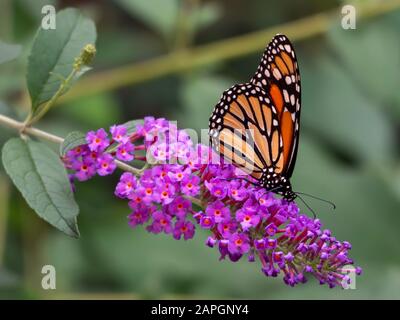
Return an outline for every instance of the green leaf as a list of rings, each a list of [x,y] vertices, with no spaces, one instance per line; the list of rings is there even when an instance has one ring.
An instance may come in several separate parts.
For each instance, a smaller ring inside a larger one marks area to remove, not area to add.
[[[8,44],[4,42],[0,41],[0,64],[13,60],[19,56],[22,48],[21,45],[12,44]]]
[[[30,140],[25,141],[20,138],[13,138],[4,145],[2,152],[2,160],[6,171],[29,205],[40,217],[61,231],[72,237],[79,237],[79,233],[77,225],[77,216],[79,212],[79,208],[74,199],[72,191],[66,171],[59,158],[55,153],[44,144]]]
[[[56,30],[48,29],[50,30],[39,29],[34,42],[28,61],[27,83],[32,103],[32,108],[34,112],[43,103],[49,100],[59,88],[62,80],[60,78],[67,78],[72,71],[75,58],[79,55],[86,44],[94,44],[96,39],[96,31],[94,23],[89,19],[83,16],[75,9],[68,8],[59,12],[56,17]]]
[[[124,8],[130,13],[142,20],[155,30],[165,35],[170,35],[173,31],[176,25],[176,22],[179,10],[179,1],[175,0],[148,0],[144,1],[140,0],[114,0]]]
[[[63,142],[60,146],[60,154],[61,156],[65,156],[67,152],[79,146],[86,144],[85,134],[79,131],[74,131],[67,135]]]

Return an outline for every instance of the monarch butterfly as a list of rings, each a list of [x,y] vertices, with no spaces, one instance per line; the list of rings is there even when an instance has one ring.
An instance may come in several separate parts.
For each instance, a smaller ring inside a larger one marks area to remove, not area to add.
[[[209,126],[210,143],[214,149],[226,159],[250,174],[256,181],[258,185],[283,196],[283,198],[291,202],[297,197],[297,193],[293,192],[290,180],[295,164],[299,139],[301,100],[301,87],[299,70],[294,49],[287,36],[278,34],[274,37],[265,50],[260,63],[255,74],[248,83],[234,85],[225,91],[210,117]]]

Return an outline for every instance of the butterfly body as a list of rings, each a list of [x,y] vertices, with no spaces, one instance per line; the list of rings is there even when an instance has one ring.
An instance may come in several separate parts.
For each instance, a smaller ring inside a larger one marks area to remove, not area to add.
[[[294,167],[298,146],[300,111],[300,76],[294,50],[286,36],[276,35],[267,47],[255,74],[248,83],[234,85],[223,93],[210,118],[209,125],[211,146],[226,159],[249,174],[256,180],[258,185],[281,195],[290,202],[297,198],[292,189],[290,180]]]

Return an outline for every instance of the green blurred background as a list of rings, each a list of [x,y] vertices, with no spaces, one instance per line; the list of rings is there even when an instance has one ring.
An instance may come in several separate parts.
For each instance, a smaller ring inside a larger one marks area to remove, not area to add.
[[[206,128],[209,115],[223,90],[236,83],[247,81],[255,70],[264,46],[276,32],[286,33],[295,45],[302,76],[302,128],[298,160],[293,178],[294,188],[333,200],[338,208],[334,212],[319,202],[311,202],[319,217],[338,238],[353,243],[351,255],[365,271],[357,280],[357,290],[328,289],[319,285],[314,279],[295,288],[287,288],[280,279],[268,279],[263,276],[258,263],[218,261],[218,252],[203,245],[207,234],[199,231],[193,241],[174,241],[172,237],[148,234],[140,227],[132,230],[127,224],[128,207],[112,195],[116,178],[98,178],[78,185],[76,197],[81,209],[79,220],[81,235],[79,240],[72,239],[50,227],[31,211],[0,168],[0,298],[254,298],[258,299],[333,298],[400,298],[400,9],[400,1],[357,1],[357,30],[341,29],[341,7],[350,1],[308,1],[172,0],[53,1],[0,0],[0,40],[22,45],[22,53],[17,60],[0,65],[0,112],[19,118],[25,114],[29,105],[25,81],[26,60],[33,37],[40,23],[42,5],[52,3],[59,9],[69,6],[77,7],[96,22],[98,31],[97,54],[93,68],[38,127],[62,136],[73,130],[88,130],[150,115],[177,119],[181,128]],[[41,287],[41,267],[47,264],[55,265],[57,273],[57,290],[44,291]],[[0,127],[0,144],[13,133]]]

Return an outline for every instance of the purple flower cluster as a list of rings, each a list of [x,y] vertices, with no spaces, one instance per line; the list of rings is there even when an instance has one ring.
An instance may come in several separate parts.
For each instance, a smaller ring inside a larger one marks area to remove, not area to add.
[[[114,159],[129,162],[135,159],[135,150],[144,149],[144,146],[135,147],[134,143],[137,139],[137,135],[129,135],[126,127],[122,125],[115,125],[110,128],[110,134],[102,128],[95,131],[91,131],[86,134],[86,140],[87,144],[82,145],[68,151],[66,155],[62,158],[67,169],[75,172],[70,175],[72,182],[75,178],[80,181],[85,181],[91,178],[97,174],[101,176],[111,175],[117,167]]]
[[[318,279],[321,284],[327,284],[331,287],[347,285],[350,280],[349,276],[344,274],[343,267],[354,263],[347,255],[351,247],[348,242],[341,242],[332,236],[329,230],[323,229],[319,219],[313,219],[299,212],[299,209],[295,203],[276,198],[273,194],[250,184],[246,180],[238,181],[235,177],[235,171],[233,167],[228,165],[223,166],[209,165],[202,175],[202,180],[206,187],[201,197],[206,200],[207,205],[204,212],[198,212],[194,216],[202,228],[209,229],[214,233],[207,239],[207,246],[219,248],[221,259],[227,257],[232,261],[238,261],[245,253],[250,263],[257,258],[261,261],[263,273],[267,276],[275,277],[282,273],[285,284],[292,286],[306,281],[305,273],[311,273]],[[357,274],[361,273],[361,268],[354,268]]]
[[[186,240],[193,238],[195,231],[194,221],[189,220],[195,213],[191,199],[200,195],[200,178],[198,174],[203,167],[202,163],[207,162],[204,158],[207,154],[202,146],[193,149],[193,144],[186,132],[177,129],[175,125],[163,119],[156,119],[147,117],[142,125],[138,126],[136,133],[143,138],[145,147],[148,152],[147,156],[156,161],[156,165],[143,171],[138,178],[129,172],[123,173],[115,190],[115,196],[129,200],[129,206],[132,212],[129,216],[129,224],[133,227],[143,224],[148,223],[146,228],[149,232],[157,234],[161,232],[171,234],[178,240],[182,238]]]
[[[219,248],[220,259],[228,258],[232,261],[237,261],[246,255],[249,262],[260,260],[263,274],[271,278],[282,274],[285,284],[292,286],[306,281],[306,274],[312,274],[322,284],[327,284],[331,287],[348,285],[351,279],[345,272],[346,267],[354,263],[347,255],[352,246],[347,242],[339,242],[328,229],[323,229],[319,219],[313,219],[301,213],[295,202],[287,202],[262,188],[256,187],[248,181],[249,177],[240,172],[240,177],[236,167],[229,164],[214,164],[209,161],[214,155],[209,148],[202,145],[195,146],[187,134],[166,120],[146,117],[143,124],[137,126],[135,131],[128,136],[125,126],[115,126],[111,128],[111,139],[103,129],[87,134],[87,144],[70,151],[65,160],[68,168],[75,171],[74,176],[80,180],[86,180],[96,173],[102,175],[111,173],[115,168],[114,157],[126,162],[135,159],[147,160],[146,168],[133,173],[124,171],[115,190],[115,196],[127,200],[131,212],[128,217],[130,226],[145,225],[148,232],[170,234],[177,240],[182,238],[186,240],[193,238],[196,227],[208,230],[210,234],[206,241],[206,246]],[[135,156],[134,150],[143,150],[147,152],[147,158]],[[109,171],[101,165],[108,162]],[[356,267],[355,272],[360,275],[361,269]],[[81,166],[86,164],[85,171]],[[139,141],[142,145],[134,145]]]
[[[110,146],[110,141],[108,138],[107,133],[104,129],[100,129],[95,132],[93,130],[86,135],[87,144],[79,146],[67,152],[66,156],[63,158],[66,168],[75,172],[71,176],[72,180],[74,177],[80,181],[85,181],[97,174],[103,176],[112,174],[116,168],[116,165],[112,156],[104,151]]]

